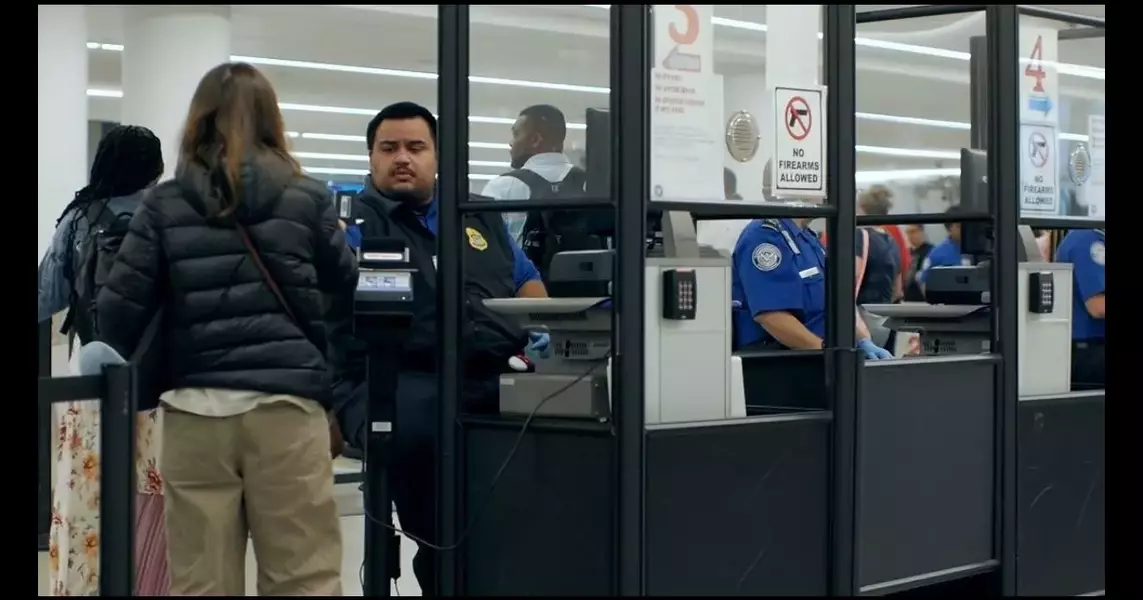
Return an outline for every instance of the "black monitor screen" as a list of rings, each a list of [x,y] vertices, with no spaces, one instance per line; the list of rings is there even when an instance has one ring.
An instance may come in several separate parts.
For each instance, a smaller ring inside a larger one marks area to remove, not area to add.
[[[610,115],[608,109],[599,109],[589,108],[586,112],[586,163],[585,167],[587,172],[586,192],[590,198],[607,198],[610,193],[611,171],[611,139]]]

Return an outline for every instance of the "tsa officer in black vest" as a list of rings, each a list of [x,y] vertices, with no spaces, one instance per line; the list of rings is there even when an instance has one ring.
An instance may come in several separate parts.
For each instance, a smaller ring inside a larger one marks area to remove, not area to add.
[[[438,217],[436,195],[436,118],[425,108],[412,102],[400,102],[385,108],[370,121],[366,134],[370,158],[370,174],[361,193],[354,199],[346,237],[351,240],[380,237],[404,239],[419,273],[413,284],[416,305],[397,380],[395,450],[391,481],[401,529],[435,545],[450,544],[457,540],[438,540],[435,531],[435,458],[438,406],[436,274]],[[469,213],[462,216],[465,308],[462,335],[466,378],[462,385],[461,410],[472,412],[496,411],[500,373],[506,371],[509,359],[524,352],[529,345],[539,351],[547,343],[546,334],[531,336],[513,322],[483,307],[483,298],[544,297],[548,295],[536,269],[509,234],[498,213]],[[361,389],[365,378],[364,351],[349,332],[333,335],[340,390]],[[356,392],[341,413],[343,425],[352,443],[362,448],[366,404],[363,392]],[[435,550],[417,542],[421,546],[412,564],[424,596],[435,595]]]

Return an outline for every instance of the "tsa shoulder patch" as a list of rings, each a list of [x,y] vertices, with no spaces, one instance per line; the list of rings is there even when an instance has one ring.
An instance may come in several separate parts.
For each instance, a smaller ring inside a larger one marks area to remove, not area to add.
[[[782,255],[780,250],[774,245],[767,242],[758,245],[752,252],[752,262],[757,269],[764,272],[772,271],[780,265],[782,260]]]
[[[1089,250],[1092,261],[1096,264],[1101,266],[1105,266],[1105,242],[1097,241],[1092,243]]]
[[[472,248],[479,251],[483,251],[487,249],[488,243],[482,234],[476,229],[468,226],[465,230],[466,235],[469,243]]]

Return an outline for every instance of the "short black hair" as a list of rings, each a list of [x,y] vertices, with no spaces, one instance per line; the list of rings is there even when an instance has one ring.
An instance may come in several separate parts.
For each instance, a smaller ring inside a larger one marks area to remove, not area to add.
[[[960,205],[956,204],[949,207],[945,212],[946,215],[953,216],[966,214],[968,210]],[[960,224],[957,222],[947,222],[943,224],[947,231],[952,228],[950,227],[955,224]]]
[[[414,102],[408,101],[401,101],[387,106],[375,115],[368,124],[366,135],[367,149],[372,150],[376,135],[376,131],[384,120],[403,120],[420,118],[426,122],[435,144],[437,133],[437,121],[434,115],[426,108]]]
[[[561,110],[551,105],[542,104],[527,107],[520,112],[519,116],[526,117],[530,125],[548,142],[557,142],[561,144],[565,141],[567,128],[565,116]]]

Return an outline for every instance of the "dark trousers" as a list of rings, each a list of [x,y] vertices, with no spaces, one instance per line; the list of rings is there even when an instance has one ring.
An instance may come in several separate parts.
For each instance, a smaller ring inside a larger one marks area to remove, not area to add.
[[[438,374],[422,372],[402,372],[398,378],[396,393],[395,455],[390,474],[392,491],[401,529],[431,544],[438,546],[456,544],[456,539],[438,540],[436,524],[436,449],[439,417]],[[497,407],[499,379],[495,378],[467,382],[463,383],[461,410],[465,412],[494,412]],[[413,569],[424,596],[437,596],[437,550],[418,542],[419,549],[413,561]]]
[[[1096,389],[1104,388],[1106,379],[1105,374],[1105,340],[1095,340],[1074,340],[1072,348],[1072,386],[1073,390]]]

